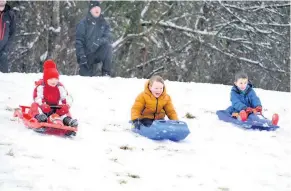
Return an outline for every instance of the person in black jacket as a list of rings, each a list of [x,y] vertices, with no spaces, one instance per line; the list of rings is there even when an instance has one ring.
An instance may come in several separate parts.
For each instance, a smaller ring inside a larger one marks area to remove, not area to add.
[[[79,71],[79,75],[84,76],[94,76],[93,66],[102,61],[102,76],[112,76],[112,53],[111,38],[110,29],[109,25],[101,14],[101,10],[99,1],[89,1],[89,10],[87,16],[81,20],[78,24],[76,28],[76,53],[77,61],[79,65],[80,69]]]
[[[14,13],[9,5],[6,4],[6,0],[0,0],[0,72],[4,73],[8,73],[8,63],[7,54],[9,53],[14,35],[15,33],[15,28]]]

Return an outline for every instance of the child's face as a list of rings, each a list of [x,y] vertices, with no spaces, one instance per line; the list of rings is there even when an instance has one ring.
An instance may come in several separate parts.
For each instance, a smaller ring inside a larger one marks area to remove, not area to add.
[[[163,92],[164,85],[162,83],[158,82],[155,81],[150,87],[149,85],[149,88],[152,94],[157,98],[161,96]]]
[[[93,7],[90,11],[92,15],[92,16],[96,18],[100,16],[101,12],[101,8],[98,6],[94,6],[96,7]]]
[[[241,78],[239,79],[235,82],[235,84],[241,91],[244,91],[246,88],[248,83],[248,79],[244,78]]]
[[[51,78],[47,80],[47,84],[50,86],[54,87],[58,84],[59,80],[56,78]]]

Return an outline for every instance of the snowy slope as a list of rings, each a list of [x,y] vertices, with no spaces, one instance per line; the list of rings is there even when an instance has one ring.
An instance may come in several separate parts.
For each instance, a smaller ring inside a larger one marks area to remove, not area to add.
[[[0,74],[0,191],[25,191],[29,190],[40,191],[52,190],[57,191],[94,191],[98,190],[107,191],[129,191],[133,190],[150,191],[192,190],[207,191],[244,191],[249,190],[280,191],[291,191],[291,142],[290,109],[290,93],[268,91],[260,89],[255,90],[262,100],[265,111],[265,116],[270,117],[275,112],[279,113],[281,128],[275,132],[246,131],[220,121],[216,118],[215,111],[229,106],[229,100],[230,86],[208,84],[190,83],[166,82],[168,91],[172,98],[180,119],[188,123],[191,133],[183,142],[177,143],[167,141],[155,142],[131,133],[129,129],[130,109],[137,94],[143,90],[145,80],[133,79],[69,76],[60,77],[74,99],[72,110],[73,116],[79,119],[80,129],[76,138],[68,139],[52,136],[43,136],[23,127],[21,123],[10,120],[12,113],[6,107],[16,107],[20,104],[30,104],[32,100],[32,93],[34,86],[34,81],[40,78],[41,74]],[[197,118],[193,119],[183,118],[188,111]]]

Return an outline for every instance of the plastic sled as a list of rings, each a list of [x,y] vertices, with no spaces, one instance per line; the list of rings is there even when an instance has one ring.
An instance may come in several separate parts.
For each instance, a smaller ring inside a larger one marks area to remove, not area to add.
[[[271,124],[271,121],[267,122],[267,119],[262,115],[260,115],[261,120],[257,120],[255,121],[248,119],[245,121],[244,122],[232,117],[227,111],[223,110],[218,110],[216,113],[219,119],[226,122],[234,124],[234,125],[244,129],[251,130],[258,130],[263,131],[261,130],[269,131],[273,131],[279,128],[279,126]]]
[[[39,122],[33,117],[29,114],[30,106],[20,106],[20,108],[17,108],[14,112],[14,117],[16,117],[22,120],[22,121],[26,127],[32,129],[37,132],[40,132],[45,134],[63,136],[75,136],[78,129],[75,127],[65,126],[62,121],[57,114],[53,114],[48,117],[48,122]],[[43,127],[45,128],[45,132],[38,131]],[[59,106],[51,106],[51,108],[57,107]]]
[[[132,129],[132,131],[150,139],[155,140],[169,140],[177,142],[182,140],[186,138],[190,133],[190,132],[186,123],[181,121],[169,120],[156,120],[154,121],[153,121],[152,125],[148,127],[143,125],[141,125],[139,129],[135,128]]]

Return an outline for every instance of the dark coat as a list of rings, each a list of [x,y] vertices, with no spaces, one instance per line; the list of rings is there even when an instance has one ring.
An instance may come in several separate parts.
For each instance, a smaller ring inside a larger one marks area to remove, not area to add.
[[[0,52],[3,53],[3,52],[8,53],[10,47],[12,42],[12,40],[15,34],[15,30],[16,26],[15,21],[15,15],[13,11],[10,6],[6,4],[4,9],[1,13],[0,11]]]
[[[97,19],[93,17],[89,11],[88,15],[79,22],[76,28],[76,40],[75,44],[76,48],[76,52],[77,60],[79,64],[83,64],[88,62],[87,57],[89,55],[93,53],[97,53],[99,47],[106,43],[111,43],[111,38],[110,29],[109,25],[101,14]]]

